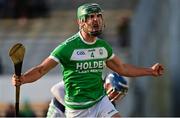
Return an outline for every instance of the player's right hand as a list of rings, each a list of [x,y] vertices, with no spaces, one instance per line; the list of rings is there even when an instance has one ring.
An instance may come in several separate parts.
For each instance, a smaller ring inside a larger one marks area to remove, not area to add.
[[[16,86],[20,86],[22,84],[22,80],[21,76],[19,77],[14,74],[13,73],[12,80],[12,85]]]

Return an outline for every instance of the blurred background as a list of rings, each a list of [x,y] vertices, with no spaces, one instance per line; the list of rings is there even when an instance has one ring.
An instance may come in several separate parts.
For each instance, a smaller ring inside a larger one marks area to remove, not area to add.
[[[121,101],[117,101],[116,106],[122,116],[129,117],[134,116],[138,117],[142,116],[153,117],[180,116],[180,89],[179,85],[180,81],[179,77],[180,75],[180,17],[180,0],[109,0],[88,0],[90,2],[94,2],[99,3],[104,11],[104,18],[106,25],[103,35],[101,36],[111,44],[116,54],[125,62],[140,66],[150,67],[157,62],[162,63],[165,67],[165,74],[161,77],[157,78],[151,77],[142,77],[134,79],[128,78],[130,88],[127,96]],[[53,49],[60,43],[78,31],[78,27],[76,21],[76,11],[78,6],[87,2],[87,0],[7,0],[0,0],[0,116],[13,116],[15,97],[15,89],[11,84],[11,77],[14,70],[13,65],[8,55],[9,48],[16,43],[20,42],[24,44],[26,48],[26,52],[23,64],[23,72],[32,67],[40,63],[44,58],[48,56]],[[61,72],[59,67],[57,67],[41,79],[34,83],[21,86],[20,109],[22,116],[45,116],[49,102],[52,97],[49,89],[56,83],[62,80]],[[110,70],[105,70],[104,75],[109,71]]]

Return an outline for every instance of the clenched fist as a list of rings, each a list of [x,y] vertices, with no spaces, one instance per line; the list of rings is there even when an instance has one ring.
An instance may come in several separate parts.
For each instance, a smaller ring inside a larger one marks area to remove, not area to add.
[[[157,63],[155,64],[150,68],[153,70],[153,74],[152,72],[153,76],[161,76],[164,72],[164,68],[161,64]]]
[[[14,74],[12,77],[12,84],[15,86],[20,86],[22,83],[22,77],[21,76],[19,77]]]

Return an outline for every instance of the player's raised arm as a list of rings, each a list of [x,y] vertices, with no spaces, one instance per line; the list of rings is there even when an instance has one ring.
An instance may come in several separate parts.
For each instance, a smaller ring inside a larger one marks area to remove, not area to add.
[[[22,76],[18,79],[17,80],[15,75],[13,75],[12,80],[12,84],[16,86],[18,86],[22,84],[29,83],[33,82],[39,79],[53,68],[58,64],[57,62],[50,58],[46,58],[42,63],[37,66],[34,67],[28,70],[28,71],[21,75]]]
[[[155,64],[151,67],[143,68],[145,67],[138,67],[128,64],[123,63],[117,56],[114,56],[112,59],[107,61],[106,63],[107,67],[108,67],[114,71],[120,74],[121,75],[130,77],[145,76],[161,76],[163,73],[164,69],[162,65],[158,63]]]

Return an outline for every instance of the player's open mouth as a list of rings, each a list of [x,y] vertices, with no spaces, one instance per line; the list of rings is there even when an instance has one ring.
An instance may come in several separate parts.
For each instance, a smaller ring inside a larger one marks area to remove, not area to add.
[[[99,29],[99,25],[93,25],[93,29],[98,30]]]

